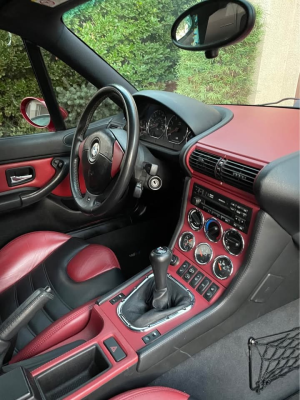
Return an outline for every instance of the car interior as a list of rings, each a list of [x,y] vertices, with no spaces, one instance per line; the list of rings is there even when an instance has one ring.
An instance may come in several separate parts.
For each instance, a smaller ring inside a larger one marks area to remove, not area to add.
[[[295,400],[299,398],[300,330],[299,317],[299,185],[300,115],[299,106],[278,107],[232,104],[208,104],[178,92],[154,89],[139,90],[66,26],[62,16],[85,2],[81,0],[0,0],[0,29],[20,38],[42,96],[29,92],[18,106],[28,129],[44,129],[39,133],[0,137],[0,400],[113,400],[137,399],[203,400],[228,399]],[[238,46],[251,34],[256,22],[255,7],[246,0],[206,0],[187,9],[173,20],[169,43],[184,52],[202,52],[207,61],[217,60],[224,48]],[[42,51],[49,52],[97,88],[83,107],[75,127],[66,124],[69,112],[59,102]],[[107,99],[114,102],[116,111],[99,120],[96,110],[105,110]]]

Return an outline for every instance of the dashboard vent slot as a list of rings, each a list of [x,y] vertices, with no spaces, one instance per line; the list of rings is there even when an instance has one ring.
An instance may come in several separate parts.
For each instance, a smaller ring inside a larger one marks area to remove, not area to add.
[[[199,150],[194,150],[190,156],[189,161],[190,167],[195,171],[214,178],[242,190],[253,193],[253,185],[256,177],[260,171],[260,169],[252,167],[233,161],[221,157],[216,155]]]
[[[215,177],[215,169],[217,164],[221,159],[221,157],[202,151],[198,150],[194,150],[190,156],[189,161],[189,163],[192,169],[200,173],[213,177]]]
[[[243,190],[249,192],[253,193],[253,185],[256,177],[261,169],[254,168],[234,161],[228,160],[224,160],[221,166],[220,176],[222,181],[228,184]]]

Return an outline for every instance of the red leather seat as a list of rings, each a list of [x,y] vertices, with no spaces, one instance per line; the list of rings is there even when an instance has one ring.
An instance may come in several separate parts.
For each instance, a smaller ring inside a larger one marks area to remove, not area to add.
[[[109,400],[132,400],[130,399],[139,400],[185,400],[189,399],[192,400],[190,396],[187,394],[174,389],[163,387],[147,387],[145,388],[135,389],[116,396]]]
[[[54,295],[54,299],[48,302],[43,309],[36,314],[26,327],[22,328],[18,335],[15,347],[15,361],[26,358],[33,353],[37,354],[36,349],[39,335],[42,331],[49,332],[48,339],[50,346],[52,335],[63,330],[60,321],[64,315],[70,314],[70,318],[87,318],[87,312],[95,300],[124,281],[117,258],[111,250],[103,246],[97,245],[90,245],[81,239],[73,238],[68,235],[54,232],[34,232],[19,237],[9,243],[0,250],[0,323],[6,319],[31,293],[38,288],[50,286]]]

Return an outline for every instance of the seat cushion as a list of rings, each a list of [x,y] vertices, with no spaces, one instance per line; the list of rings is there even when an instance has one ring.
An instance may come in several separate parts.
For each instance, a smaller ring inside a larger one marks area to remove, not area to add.
[[[125,393],[115,396],[110,400],[132,400],[130,399],[139,400],[185,400],[190,399],[190,396],[187,394],[174,389],[163,387],[146,387],[125,392]]]
[[[48,302],[25,327],[20,330],[15,347],[16,353],[22,349],[44,330],[60,318],[75,309],[106,293],[124,281],[117,258],[111,250],[103,246],[91,245],[82,240],[65,235],[52,232],[36,232],[19,237],[0,250],[0,323],[6,319],[14,310],[38,288],[50,286],[54,295],[54,299]]]

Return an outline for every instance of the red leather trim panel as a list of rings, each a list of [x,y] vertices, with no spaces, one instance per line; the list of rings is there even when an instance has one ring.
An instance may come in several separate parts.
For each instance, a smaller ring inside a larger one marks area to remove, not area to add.
[[[94,306],[91,315],[90,323],[96,324],[100,327],[100,331],[94,338],[89,340],[85,343],[36,369],[31,373],[34,377],[57,364],[85,349],[97,343],[105,354],[112,366],[108,371],[89,382],[75,392],[66,397],[65,400],[80,400],[86,398],[97,389],[110,381],[118,375],[137,363],[138,357],[136,353],[128,343],[124,336],[120,334],[120,333],[113,323],[108,319],[98,306]],[[118,362],[115,361],[103,343],[103,342],[110,337],[114,337],[126,354],[126,358]]]
[[[111,172],[111,176],[112,178],[119,172],[121,163],[123,158],[124,153],[123,150],[117,140],[114,144],[113,155]]]
[[[114,268],[120,268],[120,266],[116,256],[115,255],[112,250],[104,246],[98,245],[89,245],[79,252],[69,263],[67,267],[67,272],[69,276],[73,281],[78,282],[82,282],[92,278],[98,275],[108,271]]]
[[[42,231],[38,232],[34,232],[23,235],[15,239],[9,243],[0,250],[0,259],[1,263],[0,268],[0,293],[16,282],[32,270],[36,266],[40,263],[56,249],[68,240],[69,240],[70,236],[61,233],[46,231]]]
[[[47,158],[45,159],[35,160],[23,162],[13,163],[6,164],[0,165],[0,192],[4,192],[17,189],[17,188],[28,187],[35,187],[40,188],[44,186],[55,174],[55,169],[51,166],[52,158]],[[13,187],[9,187],[7,183],[5,172],[6,170],[16,168],[23,167],[27,166],[32,167],[35,171],[35,179],[30,182]]]
[[[75,335],[79,332],[83,330],[88,323],[90,318],[91,312],[95,302],[95,300],[93,300],[88,303],[70,312],[53,323],[41,333],[37,336],[25,347],[16,355],[11,359],[10,364],[29,358],[46,351],[56,345]]]
[[[224,154],[230,153],[250,159],[265,163],[268,163],[276,159],[299,150],[300,146],[299,139],[299,110],[286,108],[274,107],[238,106],[223,106],[234,113],[234,117],[230,122],[211,134],[200,140],[201,145],[205,145],[210,147],[212,152],[216,149],[221,150]]]
[[[174,389],[163,387],[145,387],[147,388],[142,388],[134,390],[129,391],[111,398],[110,400],[129,400],[133,399],[138,400],[154,400],[152,399],[159,400],[187,400],[190,396],[185,393],[179,391]]]

